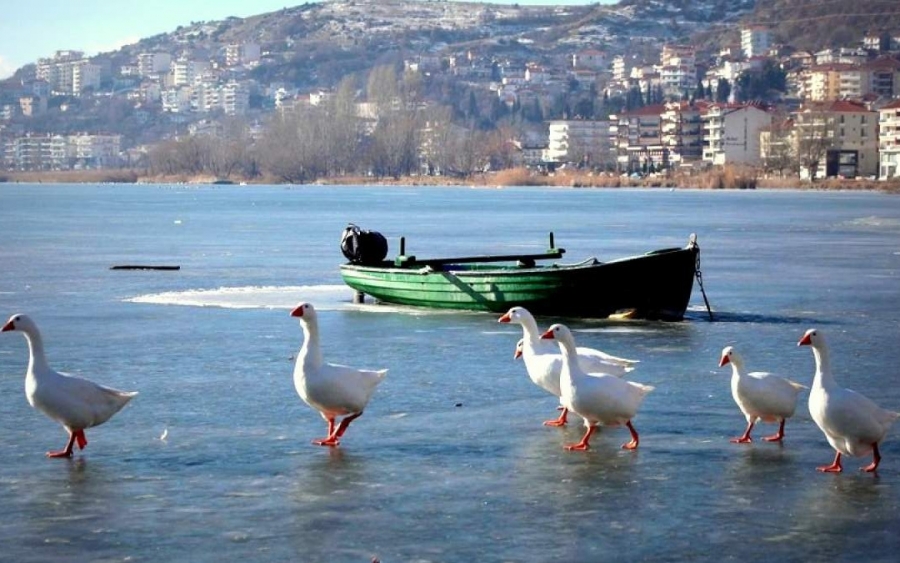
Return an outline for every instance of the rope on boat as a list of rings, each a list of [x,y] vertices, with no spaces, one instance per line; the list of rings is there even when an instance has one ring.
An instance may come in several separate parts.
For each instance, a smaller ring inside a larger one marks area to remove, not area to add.
[[[695,275],[703,297],[708,313],[710,322],[714,320],[712,310],[703,285],[702,273],[700,266],[700,250],[699,245],[696,241],[696,235],[692,234],[690,244],[694,246],[697,250],[695,266]]]

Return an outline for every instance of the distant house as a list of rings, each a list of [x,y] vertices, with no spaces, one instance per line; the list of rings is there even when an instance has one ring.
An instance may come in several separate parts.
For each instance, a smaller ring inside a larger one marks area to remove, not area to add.
[[[755,104],[711,104],[706,109],[702,116],[706,144],[703,150],[703,160],[714,165],[736,164],[759,165],[761,160],[760,141],[760,132],[772,125],[772,115],[765,109]]]
[[[543,158],[547,162],[565,163],[570,162],[591,166],[606,164],[609,159],[610,152],[609,121],[583,120],[557,120],[549,122],[549,140]]]
[[[746,58],[750,58],[766,54],[770,46],[770,31],[766,26],[756,26],[745,27],[741,29],[741,46],[743,53]]]
[[[848,177],[878,175],[879,160],[878,151],[878,112],[871,111],[863,103],[847,100],[838,100],[822,103],[809,103],[793,114],[796,127],[796,151],[801,161],[801,176],[826,177],[841,176]],[[808,158],[811,151],[821,153],[821,158]],[[811,163],[815,163],[816,169],[810,170]]]
[[[892,101],[879,110],[879,171],[878,176],[881,181],[900,177],[900,99]]]
[[[616,161],[617,167],[620,171],[635,172],[647,170],[651,167],[658,169],[669,165],[669,149],[662,142],[662,114],[666,112],[666,105],[659,104],[646,106],[609,117],[614,120]],[[612,133],[613,124],[610,129]]]
[[[587,49],[578,52],[572,55],[572,68],[577,69],[598,70],[604,67],[606,63],[605,58],[605,54],[601,51],[594,49]]]

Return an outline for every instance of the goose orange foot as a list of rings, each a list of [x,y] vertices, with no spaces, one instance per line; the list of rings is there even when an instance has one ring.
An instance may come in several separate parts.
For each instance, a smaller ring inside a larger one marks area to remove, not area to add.
[[[631,441],[622,445],[622,449],[630,450],[634,450],[638,447],[639,443],[639,436],[631,421],[627,421],[626,425],[630,432],[632,437]]]
[[[782,419],[780,424],[779,429],[776,434],[764,438],[762,439],[768,442],[781,442],[784,437],[784,429],[785,421],[786,420]]]
[[[46,453],[46,456],[50,458],[65,458],[72,457],[74,445],[77,443],[78,447],[82,450],[88,444],[83,430],[76,430],[75,432],[69,431],[69,439],[64,450],[50,451]]]
[[[817,470],[821,472],[832,472],[837,473],[842,472],[841,457],[841,453],[838,451],[832,464],[827,466],[823,466],[817,467]]]
[[[335,437],[329,437],[327,438],[312,440],[312,444],[316,445],[325,446],[329,446],[334,447],[339,445],[339,440]]]
[[[565,426],[567,423],[567,409],[563,408],[562,407],[560,416],[556,419],[545,421],[542,425],[556,427]]]

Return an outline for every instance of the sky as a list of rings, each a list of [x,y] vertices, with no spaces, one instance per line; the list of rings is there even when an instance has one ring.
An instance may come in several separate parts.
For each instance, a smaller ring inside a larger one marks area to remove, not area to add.
[[[303,4],[305,1],[289,0],[36,0],[34,5],[26,0],[0,0],[0,79],[10,76],[19,68],[40,58],[52,56],[57,50],[79,50],[90,56],[103,52],[112,51],[146,37],[173,31],[180,25],[186,25],[196,21],[221,20],[231,16],[244,17],[265,13]],[[497,4],[544,5],[581,5],[595,3],[597,0],[492,0]]]

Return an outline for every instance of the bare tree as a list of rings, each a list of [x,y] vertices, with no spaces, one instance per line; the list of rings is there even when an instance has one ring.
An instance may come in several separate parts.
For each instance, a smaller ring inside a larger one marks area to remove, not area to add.
[[[231,117],[223,120],[220,131],[214,136],[210,136],[206,140],[207,161],[206,168],[210,173],[218,178],[230,178],[235,172],[248,170],[247,162],[250,158],[252,141],[248,131],[247,125],[241,118]]]
[[[264,170],[283,181],[293,183],[305,183],[313,181],[327,173],[325,153],[325,144],[320,142],[327,127],[327,113],[315,108],[308,108],[290,113],[275,116],[266,129],[260,141],[261,164]]]
[[[383,65],[374,67],[369,73],[366,90],[367,99],[378,106],[379,113],[392,108],[400,98],[401,91],[396,69],[393,65]]]
[[[815,182],[818,169],[827,153],[834,143],[834,119],[827,111],[813,107],[802,110],[796,114],[797,142],[797,157],[800,166],[808,170],[811,181]]]
[[[403,110],[391,112],[379,118],[378,123],[370,139],[369,149],[368,153],[371,170],[376,176],[398,178],[418,170],[419,126],[419,121],[415,112]]]
[[[797,172],[798,159],[795,150],[795,129],[792,121],[785,119],[776,119],[772,125],[761,133],[763,155],[762,160],[764,169],[768,172],[778,172],[779,176],[784,176],[785,171]]]

